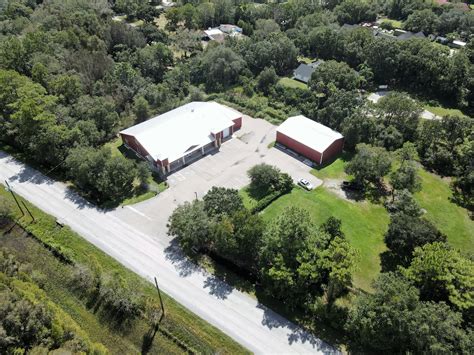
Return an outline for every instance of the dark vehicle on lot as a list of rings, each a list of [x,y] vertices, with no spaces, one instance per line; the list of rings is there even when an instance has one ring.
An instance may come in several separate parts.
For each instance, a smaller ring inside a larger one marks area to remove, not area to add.
[[[343,181],[342,184],[342,189],[349,190],[357,191],[361,191],[363,190],[363,186],[361,184],[354,181]]]

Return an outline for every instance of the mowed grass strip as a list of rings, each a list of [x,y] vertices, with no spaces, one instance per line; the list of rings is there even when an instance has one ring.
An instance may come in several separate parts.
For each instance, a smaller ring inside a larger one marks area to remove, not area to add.
[[[465,116],[462,111],[458,110],[460,109],[446,108],[441,106],[437,106],[425,105],[425,109],[438,116],[442,117],[450,115],[457,116]]]
[[[105,277],[121,277],[131,289],[139,290],[146,297],[150,297],[158,301],[156,289],[151,283],[128,269],[74,232],[68,227],[58,228],[55,218],[47,214],[30,203],[17,195],[19,201],[24,201],[36,219],[36,223],[32,224],[27,216],[20,219],[20,213],[16,207],[14,208],[15,218],[19,224],[35,235],[38,239],[47,244],[54,243],[54,248],[59,249],[79,264],[86,265],[92,269],[99,267]],[[170,330],[172,335],[199,353],[211,353],[236,354],[249,353],[246,349],[216,328],[182,306],[167,295],[163,294],[166,316],[162,326]],[[147,330],[143,324],[136,333],[130,329],[132,336],[141,336],[128,344],[135,347],[136,352],[141,352],[141,337]],[[80,323],[82,317],[91,317],[80,310],[71,311],[71,316]],[[15,206],[14,201],[9,192],[5,190],[4,186],[0,184],[0,195],[8,199]],[[160,344],[157,340],[157,349],[162,349],[157,353],[166,353],[167,343]],[[104,333],[104,338],[96,340],[106,344],[108,335]],[[95,333],[96,326],[91,323],[90,333]],[[55,297],[58,302],[62,291],[58,291]],[[169,351],[173,352],[174,345],[169,345]],[[112,353],[129,353],[120,351]],[[64,304],[70,302],[65,299]],[[102,327],[107,325],[101,322]]]
[[[367,291],[371,290],[371,283],[380,271],[380,259],[379,254],[386,249],[383,240],[383,236],[387,229],[389,219],[388,214],[382,206],[373,204],[369,202],[355,202],[343,200],[322,186],[308,193],[300,188],[294,188],[290,194],[282,196],[263,211],[262,215],[268,222],[279,216],[286,207],[297,206],[308,210],[314,222],[319,225],[326,221],[331,216],[341,219],[343,231],[350,242],[358,251],[359,256],[357,264],[357,269],[354,275],[355,286]]]

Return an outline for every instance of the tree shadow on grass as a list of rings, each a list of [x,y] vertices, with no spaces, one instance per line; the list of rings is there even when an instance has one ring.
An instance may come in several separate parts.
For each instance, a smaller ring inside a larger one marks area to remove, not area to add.
[[[318,171],[322,170],[333,164],[336,160],[340,159],[345,163],[351,161],[355,154],[356,153],[352,152],[343,151],[340,155],[335,155],[334,157],[327,161],[322,164],[314,166],[313,168]]]
[[[370,186],[366,188],[365,193],[366,198],[371,202],[377,204],[381,203],[388,195],[389,197],[389,190],[382,184],[377,184],[375,185],[370,185]]]
[[[257,201],[261,200],[263,198],[269,194],[269,193],[268,189],[260,188],[255,187],[250,184],[250,185],[245,188],[249,196],[253,199]]]

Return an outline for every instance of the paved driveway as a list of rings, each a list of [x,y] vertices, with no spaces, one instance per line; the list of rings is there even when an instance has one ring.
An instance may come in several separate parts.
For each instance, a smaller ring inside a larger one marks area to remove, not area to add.
[[[276,148],[268,148],[269,144],[275,140],[277,127],[264,120],[244,116],[243,120],[242,129],[235,133],[233,138],[223,143],[219,151],[211,155],[208,155],[172,174],[168,178],[169,187],[166,191],[151,199],[135,205],[125,207],[114,212],[117,216],[138,228],[143,232],[162,236],[166,234],[166,221],[176,207],[183,202],[202,197],[211,187],[216,186],[239,189],[249,184],[247,172],[252,166],[264,162],[268,164],[277,166],[280,170],[289,174],[296,183],[298,179],[305,178],[316,187],[323,183],[310,173],[311,168],[292,156]]]
[[[144,219],[137,223],[128,223],[113,212],[100,210],[80,197],[63,183],[57,182],[26,166],[0,151],[0,181],[9,180],[14,191],[27,199],[46,212],[61,220],[87,240],[138,274],[152,282],[154,276],[158,277],[161,289],[186,307],[230,336],[255,353],[278,354],[301,353],[299,354],[339,353],[336,349],[277,314],[248,295],[234,289],[229,285],[193,264],[168,242],[164,235],[141,232],[138,228],[145,224],[152,225],[157,224],[140,215],[138,210],[134,214]],[[172,199],[175,189],[171,188],[168,193],[147,203],[156,210],[147,211],[163,218],[170,207],[165,203],[153,205],[154,201],[166,202],[163,198]]]

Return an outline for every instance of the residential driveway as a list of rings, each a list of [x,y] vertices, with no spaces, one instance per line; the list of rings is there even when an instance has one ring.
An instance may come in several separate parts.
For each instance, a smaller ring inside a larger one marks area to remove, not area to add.
[[[136,207],[137,213],[129,209],[135,215],[143,218],[137,223],[129,223],[126,219],[118,218],[119,213],[102,210],[84,200],[63,183],[52,180],[0,151],[0,181],[8,180],[14,191],[48,213],[61,220],[84,238],[138,274],[152,282],[154,275],[158,278],[161,289],[184,306],[227,334],[255,353],[280,354],[339,353],[336,349],[277,314],[248,295],[239,291],[193,264],[181,254],[174,244],[170,244],[165,234],[142,232],[141,225],[159,225],[164,226],[165,218],[173,206],[167,203],[178,197],[179,183],[160,196]],[[140,215],[140,206],[148,206],[144,210],[153,216],[153,220]],[[127,210],[123,207],[118,212]]]
[[[372,93],[366,98],[373,103],[377,103],[380,99],[381,98],[385,96],[390,92],[388,91],[377,91],[379,92]],[[441,117],[436,115],[429,111],[425,110],[423,110],[420,116],[421,118],[429,120],[437,119],[441,119]]]
[[[317,188],[323,182],[310,173],[311,168],[296,158],[276,148],[268,148],[269,144],[275,141],[277,127],[264,120],[244,116],[241,130],[235,133],[233,138],[223,143],[219,151],[211,155],[208,155],[172,174],[168,178],[169,188],[157,196],[141,203],[116,210],[114,214],[122,219],[135,226],[143,232],[162,236],[166,234],[166,221],[176,207],[184,202],[189,201],[197,197],[202,198],[211,187],[215,186],[239,189],[249,184],[247,172],[252,166],[264,162],[268,164],[277,166],[280,170],[290,175],[296,183],[300,178],[304,178],[312,183]]]

